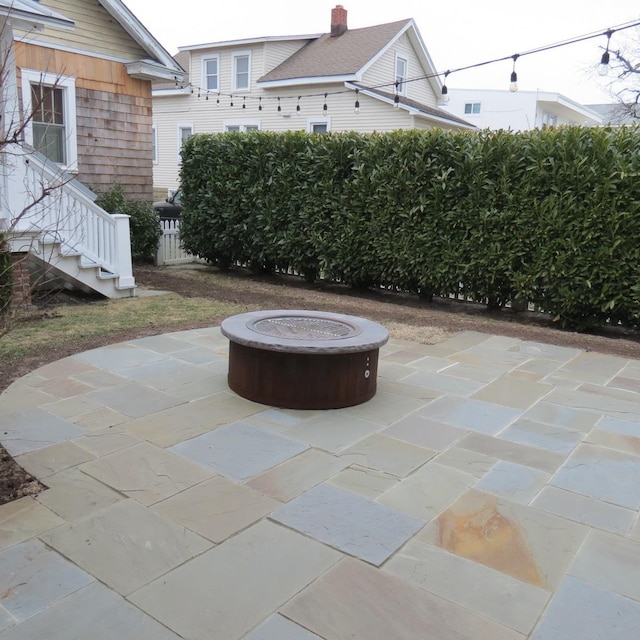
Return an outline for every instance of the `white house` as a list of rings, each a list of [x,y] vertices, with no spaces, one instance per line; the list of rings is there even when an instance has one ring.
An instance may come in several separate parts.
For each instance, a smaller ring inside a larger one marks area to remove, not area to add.
[[[543,91],[521,91],[470,89],[448,89],[449,102],[442,108],[453,115],[466,119],[480,129],[524,131],[549,126],[571,125],[594,126],[601,124],[602,118],[599,113],[558,93]]]
[[[128,215],[111,215],[94,204],[96,196],[87,186],[107,187],[120,182],[129,195],[152,199],[152,81],[180,80],[184,73],[179,65],[120,0],[0,0],[0,229],[12,253],[17,280],[27,284],[24,294],[28,297],[28,271],[47,278],[55,276],[83,289],[91,289],[109,297],[132,296],[136,286],[132,271]]]
[[[632,103],[627,104],[618,102],[619,103],[613,103],[595,104],[587,105],[590,109],[600,114],[602,118],[602,124],[609,126],[631,126],[640,124],[640,106]]]
[[[175,57],[189,74],[189,83],[166,83],[155,87],[153,94],[153,113],[156,142],[154,186],[160,190],[172,190],[178,186],[181,143],[193,133],[214,133],[251,130],[328,132],[351,131],[367,132],[414,128],[475,129],[464,119],[442,110],[438,105],[442,86],[415,22],[411,19],[359,29],[348,29],[346,10],[340,4],[331,11],[331,31],[323,34],[266,37],[183,46]]]

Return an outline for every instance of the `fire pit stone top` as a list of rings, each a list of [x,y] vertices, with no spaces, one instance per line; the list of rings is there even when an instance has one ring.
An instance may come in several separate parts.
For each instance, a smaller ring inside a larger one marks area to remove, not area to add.
[[[221,326],[222,333],[232,341],[242,345],[266,350],[294,353],[321,353],[334,354],[360,352],[378,348],[388,342],[388,332],[382,325],[360,317],[327,312],[300,310],[267,310],[236,315],[224,320]]]

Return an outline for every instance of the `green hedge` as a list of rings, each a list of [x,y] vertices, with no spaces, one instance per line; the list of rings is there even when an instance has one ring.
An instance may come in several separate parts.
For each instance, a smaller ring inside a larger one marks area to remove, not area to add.
[[[184,248],[224,268],[239,260],[255,271],[294,267],[312,281],[320,273],[358,287],[380,285],[415,292],[425,297],[461,294],[495,309],[512,302],[530,302],[552,315],[563,326],[582,330],[610,320],[635,328],[640,322],[640,130],[628,128],[615,129],[571,127],[521,133],[489,132],[402,131],[370,135],[354,134],[310,135],[301,132],[195,135],[184,144],[181,174],[185,208],[180,232]]]

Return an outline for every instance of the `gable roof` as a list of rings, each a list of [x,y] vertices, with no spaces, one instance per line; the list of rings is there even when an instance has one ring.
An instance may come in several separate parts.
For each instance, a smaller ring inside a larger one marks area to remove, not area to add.
[[[398,97],[399,102],[398,107],[407,110],[413,115],[425,118],[432,122],[453,125],[472,130],[478,129],[475,125],[444,110],[432,107],[400,95]],[[368,88],[358,83],[345,83],[347,87],[355,89],[357,88],[361,94],[377,98],[391,105],[395,104],[395,94],[376,89]]]
[[[395,22],[347,31],[338,37],[333,37],[329,34],[325,34],[311,41],[270,72],[259,78],[258,82],[262,84],[292,80],[335,76],[355,78],[356,74],[401,34],[412,21],[408,19]]]
[[[185,71],[180,66],[121,0],[97,0],[109,14],[150,57],[127,65],[129,73],[134,76],[150,79],[182,79]],[[38,30],[47,26],[67,28],[71,29],[75,26],[73,21],[41,4],[35,0],[0,0],[0,16],[3,15],[16,22],[20,28],[32,29],[34,27]]]
[[[168,52],[160,43],[146,28],[124,3],[120,0],[97,0],[120,25],[144,50],[150,54],[152,60],[159,63],[169,71],[169,75],[177,76],[181,79],[183,75],[184,71]]]
[[[66,28],[73,28],[75,23],[62,15],[42,6],[36,0],[0,0],[0,15],[8,17],[11,16],[12,20],[19,22],[21,27],[40,29],[45,25]]]

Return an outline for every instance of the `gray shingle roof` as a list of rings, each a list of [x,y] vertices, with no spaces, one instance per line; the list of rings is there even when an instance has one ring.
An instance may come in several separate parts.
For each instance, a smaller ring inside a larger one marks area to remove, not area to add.
[[[409,19],[360,29],[349,30],[339,37],[331,37],[328,33],[310,42],[274,69],[260,78],[257,82],[279,81],[300,78],[351,75],[358,71],[387,45],[410,21]]]
[[[440,120],[445,120],[455,124],[461,124],[473,129],[477,128],[473,124],[446,111],[426,105],[417,101],[407,98],[403,96],[399,96],[399,102],[403,105],[419,111],[427,117],[432,116]],[[360,90],[393,101],[396,96],[392,93],[386,92],[379,89],[372,89],[358,83],[348,83],[351,85],[360,88]]]

